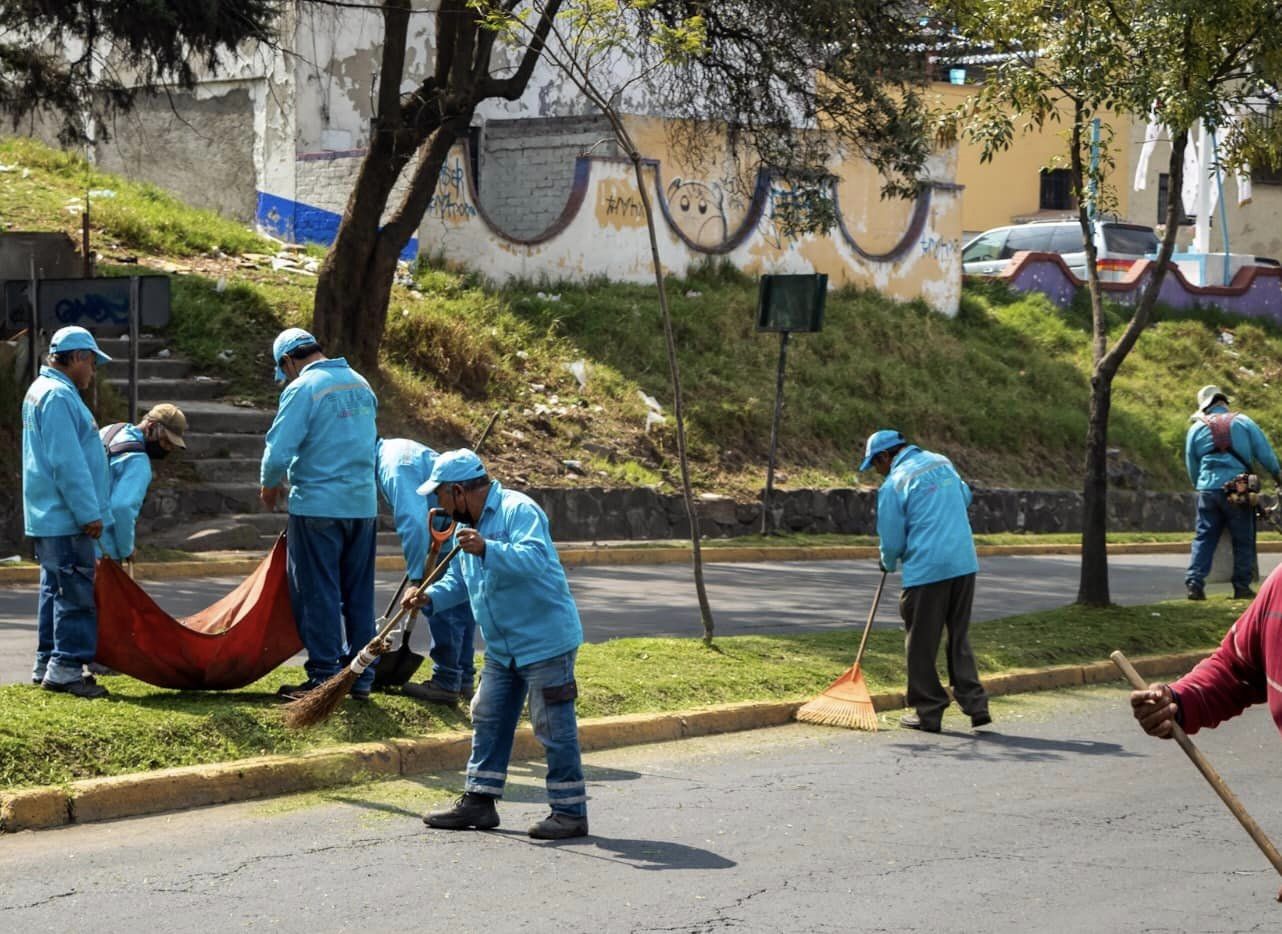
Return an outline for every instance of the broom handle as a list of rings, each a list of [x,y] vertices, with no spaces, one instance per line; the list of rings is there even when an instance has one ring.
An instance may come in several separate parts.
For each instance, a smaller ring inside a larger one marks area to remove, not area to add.
[[[875,593],[872,605],[863,632],[853,667],[857,668],[860,664],[865,651],[871,629],[878,607],[888,572],[883,571]]]
[[[1213,767],[1184,731],[1179,724],[1172,722],[1172,736],[1278,872],[1282,875],[1282,856]],[[1126,657],[1121,651],[1115,651],[1109,656],[1136,690],[1146,690],[1148,686]]]
[[[456,545],[437,565],[418,587],[411,592],[417,597],[440,578],[448,567],[449,563],[461,549],[461,545]],[[382,627],[371,642],[367,644],[367,650],[381,643],[395,627],[411,610],[403,607]]]

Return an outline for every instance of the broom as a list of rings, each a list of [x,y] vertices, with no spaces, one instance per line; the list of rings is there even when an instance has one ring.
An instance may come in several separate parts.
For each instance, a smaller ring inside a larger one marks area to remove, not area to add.
[[[391,649],[390,633],[411,611],[403,607],[377,632],[373,639],[362,649],[342,671],[283,707],[285,725],[292,729],[303,729],[322,723],[337,709],[362,673],[380,657]],[[444,574],[452,558],[462,549],[457,544],[439,563],[412,594],[417,597]]]
[[[877,730],[876,712],[861,671],[860,666],[888,573],[883,571],[867,619],[854,663],[822,693],[797,711],[796,720],[815,724],[873,731]]]

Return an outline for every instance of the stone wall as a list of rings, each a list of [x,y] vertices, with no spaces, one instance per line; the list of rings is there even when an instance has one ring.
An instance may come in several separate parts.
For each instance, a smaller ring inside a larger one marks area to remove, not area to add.
[[[613,490],[584,488],[532,490],[528,492],[548,513],[554,538],[563,541],[592,541],[679,538],[688,536],[689,529],[681,496],[661,495],[647,489]],[[1022,532],[1026,533],[1081,532],[1082,494],[1070,491],[980,490],[976,490],[969,515],[975,533]],[[776,528],[790,532],[875,535],[875,490],[834,489],[777,493],[775,504]],[[1157,493],[1114,490],[1109,495],[1109,529],[1115,531],[1173,532],[1193,530],[1196,497],[1190,493]],[[760,508],[757,502],[736,502],[727,498],[703,497],[699,505],[704,534],[709,537],[733,537],[758,533],[760,526]]]
[[[528,240],[546,231],[560,215],[570,196],[574,178],[576,158],[604,139],[610,140],[592,150],[598,155],[615,156],[618,150],[608,123],[602,117],[566,117],[537,119],[491,120],[484,125],[480,143],[478,191],[481,206],[492,221],[510,237]]]

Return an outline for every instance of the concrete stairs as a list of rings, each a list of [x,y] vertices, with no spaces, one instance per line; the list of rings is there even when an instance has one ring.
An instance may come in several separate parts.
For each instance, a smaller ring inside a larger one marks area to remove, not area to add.
[[[221,401],[227,381],[193,373],[191,362],[171,353],[162,338],[144,337],[139,340],[139,417],[158,402],[177,404],[188,417],[187,451],[178,458],[170,458],[159,467],[140,519],[139,536],[147,543],[186,550],[267,549],[284,529],[289,518],[282,504],[274,514],[266,512],[258,496],[259,467],[266,434],[275,412]],[[123,395],[128,395],[128,339],[101,339],[102,349],[115,359],[100,369],[99,376]],[[399,553],[399,542],[389,515],[380,516],[379,553]]]

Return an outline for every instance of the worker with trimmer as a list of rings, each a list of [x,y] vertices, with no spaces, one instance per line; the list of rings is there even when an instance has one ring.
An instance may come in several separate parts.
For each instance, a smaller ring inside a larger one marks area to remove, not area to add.
[[[308,657],[305,666],[308,682],[279,688],[278,695],[291,701],[336,675],[375,634],[374,581],[377,540],[377,498],[375,464],[377,398],[364,378],[341,358],[327,359],[313,335],[297,327],[279,333],[271,349],[278,382],[288,382],[281,394],[275,419],[267,434],[260,472],[260,498],[268,510],[274,509],[284,481],[288,479],[287,569],[292,610]],[[375,671],[365,670],[350,690],[352,698],[368,701]]]
[[[437,506],[436,494],[424,495],[418,491],[429,479],[438,454],[432,449],[410,439],[379,439],[376,459],[379,490],[391,509],[407,568],[408,583],[416,587],[423,581],[429,548],[427,521],[429,510]],[[418,700],[449,704],[472,699],[475,672],[474,649],[475,620],[468,602],[433,612],[428,620],[432,638],[431,656],[434,667],[430,679],[404,686],[403,693]]]
[[[872,467],[885,477],[877,498],[877,522],[882,570],[892,572],[903,562],[900,613],[905,625],[908,685],[906,701],[917,712],[900,718],[902,727],[937,733],[949,701],[937,674],[936,661],[942,636],[947,630],[947,668],[955,699],[977,728],[991,723],[986,693],[980,681],[968,634],[978,562],[967,512],[972,492],[946,457],[907,443],[902,433],[894,430],[880,430],[868,437],[861,471]]]
[[[533,733],[545,749],[548,764],[546,784],[551,814],[528,829],[529,837],[554,840],[587,835],[586,791],[577,732],[575,658],[583,637],[579,616],[549,531],[546,513],[526,495],[506,489],[489,477],[481,460],[468,448],[441,454],[420,493],[437,495],[441,506],[466,527],[456,534],[462,553],[446,574],[419,599],[408,595],[405,606],[428,606],[437,612],[468,600],[486,641],[484,668],[472,710],[474,734],[464,793],[451,809],[426,815],[425,824],[436,829],[490,829],[500,824],[495,802],[503,793],[516,727],[528,694]]]

